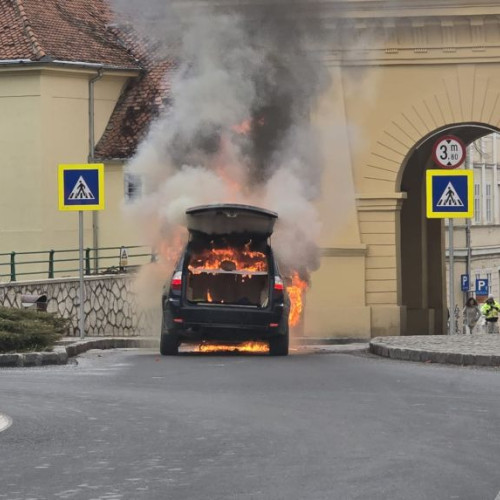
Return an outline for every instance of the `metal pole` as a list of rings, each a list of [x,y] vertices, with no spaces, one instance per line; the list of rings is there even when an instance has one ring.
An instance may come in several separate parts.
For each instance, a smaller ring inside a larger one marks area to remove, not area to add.
[[[471,246],[471,219],[466,217],[465,222],[465,230],[466,256],[466,268],[465,272],[468,277],[469,282],[468,290],[463,292],[463,302],[462,307],[465,307],[469,296],[470,285],[471,281],[471,255],[472,251]],[[469,158],[467,155],[465,165],[465,170],[470,169],[470,165]],[[465,320],[462,323],[462,333],[465,334],[467,333],[467,329],[465,325]]]
[[[79,323],[80,337],[82,340],[85,336],[84,327],[85,316],[84,315],[84,304],[85,300],[84,285],[84,271],[83,248],[83,212],[81,209],[79,212],[79,272],[80,290],[79,295],[80,299],[79,312]]]
[[[12,251],[10,257],[10,280],[12,281],[16,281],[16,265],[15,260],[16,252],[14,251]]]
[[[455,306],[454,287],[454,260],[453,223],[453,219],[449,217],[448,227],[449,233],[448,237],[449,249],[449,334],[455,334],[456,330]]]
[[[99,68],[96,76],[89,80],[89,108],[88,112],[89,118],[89,148],[88,163],[94,163],[95,159],[95,129],[94,88],[95,83],[103,77],[103,67]],[[99,215],[98,211],[92,211],[92,227],[94,256],[94,271],[97,275],[99,268]]]

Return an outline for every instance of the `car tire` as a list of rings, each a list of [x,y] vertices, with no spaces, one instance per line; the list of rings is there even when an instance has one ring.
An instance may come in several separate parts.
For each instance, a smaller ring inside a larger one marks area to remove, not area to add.
[[[165,356],[170,355],[177,355],[179,348],[180,341],[179,343],[179,338],[177,335],[165,333],[162,333],[160,341],[160,353]]]
[[[269,354],[272,356],[287,356],[289,352],[289,334],[287,329],[285,334],[270,338],[269,341]]]

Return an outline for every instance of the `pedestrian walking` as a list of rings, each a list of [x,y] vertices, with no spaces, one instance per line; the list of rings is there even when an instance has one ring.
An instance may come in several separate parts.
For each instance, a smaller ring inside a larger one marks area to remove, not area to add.
[[[474,297],[470,297],[467,301],[464,308],[462,312],[463,316],[464,326],[465,333],[472,334],[476,325],[478,321],[481,316],[481,312],[477,302]]]
[[[488,298],[481,308],[481,312],[484,316],[486,321],[487,329],[487,333],[493,334],[494,333],[498,333],[498,329],[497,326],[500,309],[500,305],[496,300],[495,302],[494,296],[490,294]]]

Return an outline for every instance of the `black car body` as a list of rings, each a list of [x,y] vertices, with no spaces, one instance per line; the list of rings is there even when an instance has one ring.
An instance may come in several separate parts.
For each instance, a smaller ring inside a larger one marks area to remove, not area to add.
[[[282,278],[269,241],[278,214],[257,207],[233,204],[217,204],[191,208],[186,211],[189,239],[174,272],[170,283],[165,287],[163,297],[163,315],[160,352],[165,355],[177,354],[179,344],[208,341],[223,342],[264,341],[269,342],[270,355],[288,355],[288,319],[290,304]]]

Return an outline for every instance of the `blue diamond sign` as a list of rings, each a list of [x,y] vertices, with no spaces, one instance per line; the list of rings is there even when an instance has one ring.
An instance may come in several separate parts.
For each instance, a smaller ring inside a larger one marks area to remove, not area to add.
[[[427,170],[426,174],[427,212],[427,218],[471,218],[474,214],[474,186],[473,171],[469,170]]]

